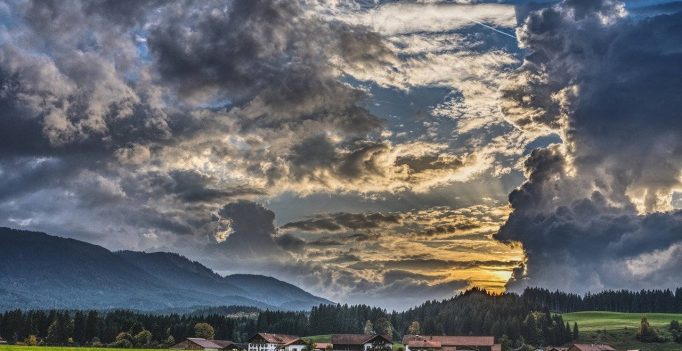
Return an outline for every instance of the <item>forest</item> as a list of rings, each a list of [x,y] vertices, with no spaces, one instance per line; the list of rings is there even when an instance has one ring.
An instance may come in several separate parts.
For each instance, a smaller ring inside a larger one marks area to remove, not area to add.
[[[70,345],[119,346],[125,338],[124,346],[145,347],[168,347],[176,342],[195,335],[195,326],[199,323],[208,323],[213,329],[215,338],[243,342],[256,332],[284,333],[302,336],[341,333],[387,333],[398,341],[404,334],[461,335],[494,335],[502,344],[515,345],[529,344],[538,346],[564,344],[579,337],[579,325],[567,325],[559,313],[586,310],[601,310],[631,312],[679,312],[681,307],[682,288],[674,292],[657,290],[635,292],[623,291],[609,291],[582,296],[531,287],[519,295],[513,293],[493,294],[477,289],[472,289],[446,300],[425,302],[421,305],[402,312],[389,312],[380,308],[362,305],[323,304],[304,312],[258,311],[248,307],[207,308],[191,314],[165,313],[144,313],[122,310],[102,311],[18,310],[4,311],[0,317],[0,336],[11,343],[27,341],[47,345]]]

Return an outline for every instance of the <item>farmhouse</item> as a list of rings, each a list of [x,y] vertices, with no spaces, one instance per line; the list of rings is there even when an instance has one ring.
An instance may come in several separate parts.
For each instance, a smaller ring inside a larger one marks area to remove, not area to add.
[[[332,345],[334,351],[390,351],[392,348],[392,340],[389,336],[383,335],[348,334],[334,334],[331,338]]]
[[[568,351],[616,351],[612,346],[605,344],[575,344],[570,347],[569,347]]]
[[[501,351],[501,344],[495,344],[493,336],[432,336],[406,335],[403,339],[403,344],[405,344],[405,351],[470,351]]]
[[[330,343],[315,343],[315,347],[314,350],[317,351],[328,351],[333,349],[333,345]]]
[[[257,333],[248,340],[248,351],[274,351],[278,350],[291,351],[303,351],[306,347],[305,342],[297,336],[281,334],[263,333]]]
[[[173,346],[172,349],[191,350],[219,351],[238,350],[245,350],[246,348],[244,344],[236,343],[226,340],[210,340],[202,338],[189,338]]]
[[[0,338],[0,344],[7,344],[7,340],[6,342],[1,336]]]

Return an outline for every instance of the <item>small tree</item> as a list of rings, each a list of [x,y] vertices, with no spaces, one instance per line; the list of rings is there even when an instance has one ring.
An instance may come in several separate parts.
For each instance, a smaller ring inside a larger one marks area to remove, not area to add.
[[[643,317],[641,320],[640,326],[635,337],[642,342],[661,342],[662,340],[655,329],[651,327],[646,317]]]
[[[381,317],[376,320],[375,325],[375,331],[377,334],[384,335],[392,336],[393,332],[393,327],[389,320],[385,317]]]
[[[63,318],[56,318],[48,328],[47,337],[47,343],[53,345],[65,345],[68,340],[68,326],[64,324]]]
[[[138,347],[150,345],[152,340],[152,335],[150,331],[147,330],[143,330],[134,336],[134,345]]]
[[[165,341],[164,344],[168,346],[166,347],[170,347],[176,344],[175,337],[174,339],[173,335],[169,335]]]
[[[24,343],[28,346],[37,346],[38,344],[38,340],[36,336],[37,335],[29,335],[26,339],[25,337]]]
[[[574,341],[579,339],[579,331],[577,322],[574,322],[572,337],[572,338]]]
[[[415,321],[412,322],[408,328],[408,334],[413,335],[417,335],[421,333],[421,327],[419,322],[415,320]]]
[[[215,334],[214,328],[211,325],[207,323],[197,323],[194,328],[195,332],[195,337],[200,338],[208,339],[211,340],[214,338]]]
[[[91,345],[94,347],[102,347],[103,345],[100,339],[101,338],[94,336],[91,341]]]
[[[677,342],[678,343],[682,343],[682,328],[677,320],[672,320],[669,326],[669,330],[671,334],[673,341]]]
[[[368,319],[365,323],[363,330],[363,333],[366,335],[372,335],[376,334],[374,328],[373,323],[369,320]]]

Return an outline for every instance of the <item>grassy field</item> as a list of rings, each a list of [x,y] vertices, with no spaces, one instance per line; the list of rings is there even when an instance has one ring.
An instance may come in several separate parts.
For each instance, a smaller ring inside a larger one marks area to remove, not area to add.
[[[578,322],[579,331],[615,330],[629,328],[635,329],[639,327],[640,323],[642,317],[646,317],[651,325],[659,329],[667,329],[671,320],[675,320],[682,321],[682,314],[650,313],[628,313],[606,312],[577,312],[573,313],[567,313],[562,315],[564,320],[569,322],[572,326],[574,322]]]
[[[646,317],[651,325],[656,328],[661,336],[670,338],[667,328],[671,320],[677,320],[682,321],[682,314],[648,313],[623,313],[594,311],[596,312],[579,312],[562,314],[563,319],[572,325],[577,321],[580,332],[580,343],[606,343],[612,345],[618,350],[666,351],[682,351],[682,344],[670,342],[664,343],[642,343],[636,340],[635,335],[640,324],[642,317]]]

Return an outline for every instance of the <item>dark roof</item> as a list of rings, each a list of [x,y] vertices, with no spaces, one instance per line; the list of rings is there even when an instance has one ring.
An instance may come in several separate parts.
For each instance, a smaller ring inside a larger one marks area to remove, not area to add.
[[[249,346],[242,343],[236,343],[232,341],[226,340],[213,340],[213,342],[220,346],[221,350],[226,348],[231,349],[245,349]]]
[[[386,335],[377,335],[355,334],[334,334],[331,338],[331,343],[334,345],[361,345],[372,341],[377,338],[381,338],[385,341],[390,343],[392,340],[390,336]]]
[[[202,348],[219,349],[222,347],[213,340],[209,340],[202,338],[188,338],[187,340],[202,347]]]
[[[232,342],[234,341],[224,340],[209,340],[202,338],[188,338],[187,341],[191,342],[200,346],[206,349],[226,349],[224,348],[233,349],[246,349],[246,347],[242,344]]]
[[[420,341],[439,342],[442,347],[451,346],[490,346],[494,345],[494,336],[436,336],[406,335],[403,339],[403,344],[409,345],[411,342]]]
[[[303,341],[297,336],[283,334],[261,333],[257,333],[248,340],[250,341],[257,336],[261,337],[269,343],[287,345],[291,344],[298,341]]]
[[[612,346],[605,344],[574,344],[573,347],[574,347],[581,351],[615,351],[615,350]]]

